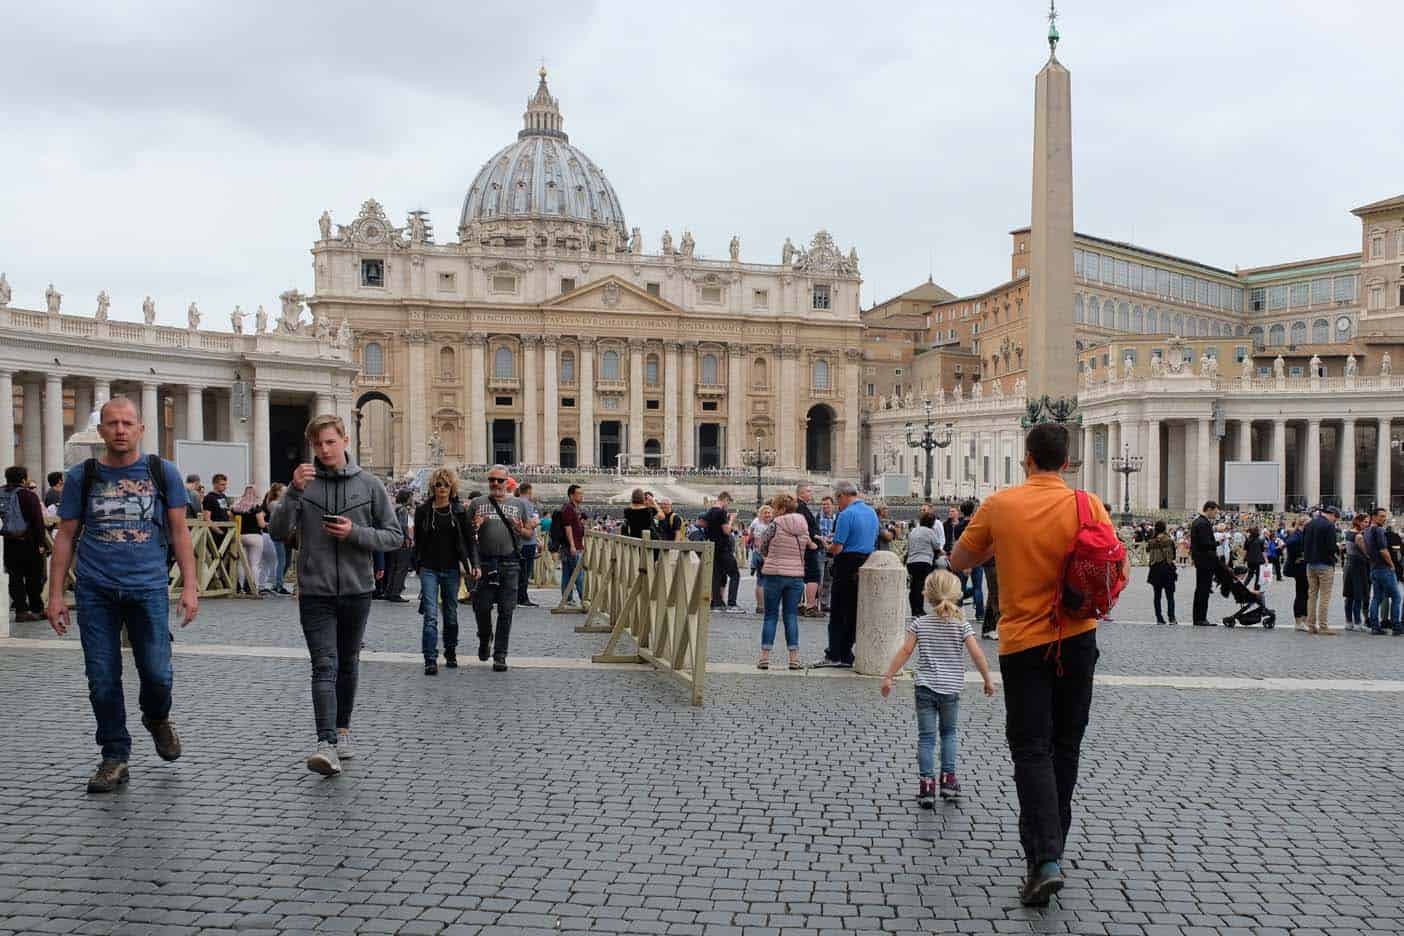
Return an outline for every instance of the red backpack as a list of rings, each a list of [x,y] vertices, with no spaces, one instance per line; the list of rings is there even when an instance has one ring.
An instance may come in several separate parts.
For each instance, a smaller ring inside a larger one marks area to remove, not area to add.
[[[1061,639],[1062,622],[1068,619],[1100,619],[1109,613],[1127,583],[1124,567],[1127,551],[1111,524],[1094,521],[1087,492],[1079,490],[1075,492],[1078,513],[1079,529],[1065,555],[1063,574],[1057,604],[1053,611]]]

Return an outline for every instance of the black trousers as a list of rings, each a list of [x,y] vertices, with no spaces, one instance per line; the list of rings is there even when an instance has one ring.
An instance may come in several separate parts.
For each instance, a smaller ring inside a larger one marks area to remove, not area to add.
[[[1099,655],[1095,630],[1061,641],[1062,675],[1058,675],[1058,651],[1049,654],[1050,644],[999,657],[1006,709],[1006,735],[1010,750],[1019,805],[1019,830],[1026,861],[1031,866],[1062,859],[1072,817],[1071,806],[1079,769],[1080,747],[1089,717],[1095,667]]]
[[[1164,623],[1167,617],[1172,621],[1176,620],[1175,601],[1175,583],[1171,582],[1167,585],[1153,585],[1153,605],[1157,623]],[[1165,600],[1165,615],[1162,615],[1162,594]]]
[[[30,539],[22,537],[6,538],[3,544],[5,573],[9,578],[9,591],[10,603],[16,614],[28,612],[32,614],[43,614],[45,610],[43,599],[43,589],[45,582],[44,560]]]
[[[382,587],[382,594],[388,598],[401,598],[408,573],[412,564],[413,550],[409,548],[402,548],[386,553],[386,569]]]
[[[994,632],[997,628],[1000,616],[997,566],[992,564],[984,569],[985,577],[985,607],[981,630],[982,635]]]
[[[1300,621],[1305,619],[1307,614],[1308,585],[1304,565],[1298,575],[1293,575],[1295,587],[1293,606],[1294,619]]]
[[[1218,570],[1217,561],[1212,564],[1200,562],[1195,565],[1196,582],[1193,600],[1193,615],[1192,622],[1196,624],[1208,621],[1208,610],[1209,600]]]
[[[933,569],[933,564],[928,562],[914,562],[906,564],[909,574],[909,607],[913,617],[920,617],[924,615],[925,610],[923,590],[926,579]]]
[[[740,580],[740,576],[736,561],[734,550],[728,545],[720,545],[714,544],[711,606],[716,609],[726,604],[734,606],[737,604]],[[722,601],[725,592],[726,601]]]
[[[492,657],[494,661],[505,662],[507,657],[514,609],[517,602],[518,584],[521,568],[516,559],[490,559],[485,557],[482,561],[482,577],[477,581],[473,601],[479,639],[492,642]],[[495,629],[492,615],[494,607],[498,611]]]
[[[856,638],[858,592],[858,572],[870,554],[846,552],[836,555],[833,564],[833,583],[830,610],[829,629],[829,645],[825,652],[825,658],[835,662],[851,664],[854,658],[853,649]]]
[[[342,596],[311,596],[298,592],[299,615],[311,661],[311,683],[315,725],[319,741],[336,742],[338,728],[349,728],[358,685],[359,657],[372,598],[371,594]]]

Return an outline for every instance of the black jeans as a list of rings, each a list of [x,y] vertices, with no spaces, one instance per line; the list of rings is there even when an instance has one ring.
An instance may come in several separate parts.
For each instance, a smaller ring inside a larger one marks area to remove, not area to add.
[[[1048,653],[1052,645],[1043,645],[999,657],[1006,709],[1006,735],[1010,750],[1019,805],[1019,832],[1027,863],[1033,867],[1048,861],[1061,861],[1071,823],[1071,804],[1079,770],[1080,747],[1090,712],[1094,670],[1099,655],[1095,630],[1061,641],[1062,676],[1058,675],[1058,652]]]
[[[740,580],[740,576],[736,561],[734,550],[727,544],[714,544],[711,608],[723,607],[723,593],[726,592],[726,604],[733,606],[737,604]]]
[[[864,553],[844,552],[835,556],[832,569],[833,577],[829,625],[829,645],[825,652],[825,658],[835,662],[851,664],[854,660],[853,649],[856,638],[858,592],[858,572],[870,554]]]
[[[1196,581],[1193,602],[1193,615],[1192,622],[1196,624],[1208,621],[1208,608],[1210,595],[1212,591],[1217,573],[1217,561],[1212,563],[1200,562],[1195,564]]]
[[[386,570],[381,593],[387,598],[397,599],[401,597],[412,561],[413,555],[413,550],[409,548],[402,548],[386,553]]]
[[[515,558],[493,558],[483,557],[482,562],[482,576],[477,580],[473,603],[480,641],[491,641],[493,661],[505,662],[508,653],[513,614],[516,607],[521,566]],[[498,612],[495,629],[492,615],[494,606]]]
[[[1293,576],[1295,587],[1293,606],[1294,620],[1303,621],[1307,616],[1307,602],[1309,589],[1304,566],[1302,566],[1297,574]]]
[[[373,594],[346,596],[313,596],[299,592],[299,614],[311,660],[311,683],[316,732],[319,741],[336,742],[338,728],[349,728],[358,682],[359,656]]]
[[[930,574],[933,568],[933,564],[929,562],[914,562],[906,564],[909,574],[909,607],[913,617],[922,617],[925,613],[924,597],[923,590],[926,579]]]
[[[985,606],[981,630],[982,635],[994,632],[997,628],[1000,617],[997,567],[992,564],[984,568],[985,578]]]
[[[1157,623],[1164,623],[1167,618],[1172,621],[1176,620],[1175,601],[1175,584],[1173,581],[1167,585],[1153,585],[1153,605]],[[1162,616],[1162,595],[1164,595],[1166,615]]]
[[[9,579],[9,595],[11,605],[17,614],[28,612],[34,614],[42,614],[46,611],[43,599],[43,589],[45,582],[44,560],[28,537],[7,538],[3,542],[5,571]]]
[[[516,600],[517,604],[526,604],[529,600],[528,588],[533,573],[537,552],[537,545],[533,544],[524,544],[521,548],[521,565],[518,580],[517,596]]]

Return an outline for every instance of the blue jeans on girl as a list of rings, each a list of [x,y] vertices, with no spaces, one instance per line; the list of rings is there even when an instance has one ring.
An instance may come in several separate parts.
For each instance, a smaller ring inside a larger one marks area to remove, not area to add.
[[[937,693],[925,686],[918,685],[915,690],[915,699],[918,727],[918,760],[919,772],[922,777],[936,778],[935,763],[936,740],[939,733],[941,768],[941,773],[955,773],[958,746],[957,725],[959,706],[959,695]]]

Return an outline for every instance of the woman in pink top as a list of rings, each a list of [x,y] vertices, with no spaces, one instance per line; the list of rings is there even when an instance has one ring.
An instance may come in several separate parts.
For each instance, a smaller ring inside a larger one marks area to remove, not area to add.
[[[808,524],[802,515],[795,513],[797,502],[792,495],[784,493],[775,496],[770,505],[774,512],[774,521],[757,537],[759,550],[765,558],[761,569],[765,604],[762,634],[762,647],[757,667],[763,670],[769,669],[769,659],[782,606],[790,669],[800,670],[799,652],[798,607],[804,592],[804,565],[805,551],[817,548],[808,534]]]

